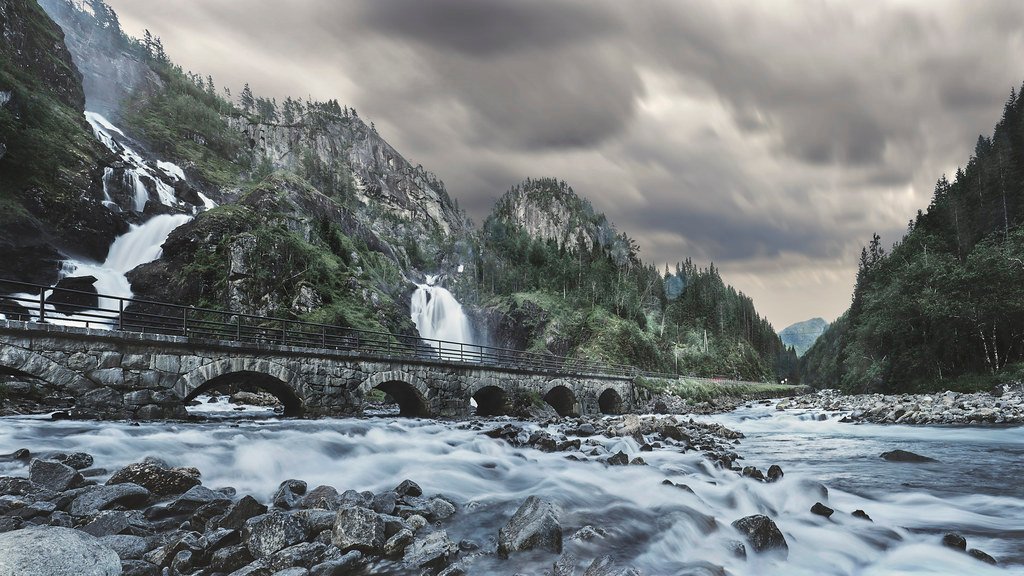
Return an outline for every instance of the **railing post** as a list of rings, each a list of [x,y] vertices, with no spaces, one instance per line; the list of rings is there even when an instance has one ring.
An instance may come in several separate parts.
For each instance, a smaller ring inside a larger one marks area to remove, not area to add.
[[[182,330],[183,336],[187,337],[188,325],[187,320],[188,322],[188,307],[183,307],[182,326]]]
[[[322,335],[321,333],[322,338],[322,342],[321,344],[323,349],[327,349],[326,342],[326,326],[321,326],[322,330]]]
[[[240,332],[241,322],[241,316],[237,314],[236,313],[235,319],[236,317],[236,342],[240,342],[241,340]]]
[[[45,321],[45,290],[47,289],[41,287],[39,294],[39,322],[42,323]]]
[[[124,301],[123,297],[118,299],[119,305],[119,311],[117,324],[117,328],[120,332],[124,330],[123,318],[124,312]]]

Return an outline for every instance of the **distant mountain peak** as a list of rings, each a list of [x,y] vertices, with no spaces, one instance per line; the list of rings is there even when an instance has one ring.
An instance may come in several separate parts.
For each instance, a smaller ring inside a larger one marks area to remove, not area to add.
[[[819,316],[811,319],[795,323],[789,326],[778,333],[782,341],[787,347],[792,346],[796,351],[798,356],[802,356],[825,331],[830,324]]]

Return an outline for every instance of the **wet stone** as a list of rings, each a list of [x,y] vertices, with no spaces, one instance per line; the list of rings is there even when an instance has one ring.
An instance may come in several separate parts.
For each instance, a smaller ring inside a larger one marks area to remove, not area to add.
[[[774,522],[768,517],[764,515],[752,515],[737,520],[732,523],[733,527],[746,536],[753,549],[758,553],[774,550],[780,550],[788,555],[788,545],[783,535]]]
[[[540,549],[560,554],[562,550],[562,535],[557,509],[554,505],[535,496],[530,496],[519,508],[508,522],[499,530],[497,551],[500,556],[506,557],[512,552],[525,550]]]
[[[828,518],[834,513],[834,510],[817,501],[810,509],[811,513]]]

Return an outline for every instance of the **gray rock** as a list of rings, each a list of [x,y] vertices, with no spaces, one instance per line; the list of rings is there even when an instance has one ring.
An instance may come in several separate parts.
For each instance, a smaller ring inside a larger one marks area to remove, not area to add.
[[[458,545],[450,539],[444,529],[431,533],[424,537],[418,538],[409,545],[405,550],[403,561],[408,568],[439,568],[449,565],[459,551]]]
[[[768,517],[764,515],[752,515],[737,520],[732,523],[733,527],[746,536],[753,549],[758,552],[763,552],[773,550],[781,550],[788,558],[788,545],[783,535],[774,522]]]
[[[827,506],[817,501],[810,509],[811,513],[828,518],[834,513],[834,510]]]
[[[309,572],[306,568],[300,567],[293,567],[282,570],[273,573],[272,576],[308,576]]]
[[[574,576],[578,559],[575,555],[569,552],[565,552],[555,562],[552,567],[552,576]]]
[[[384,521],[378,514],[367,508],[355,506],[354,507],[344,508],[337,513],[333,530],[332,543],[342,551],[356,550],[373,554],[381,554],[386,541]]]
[[[280,570],[292,567],[297,567],[310,568],[322,558],[327,547],[325,544],[319,543],[302,542],[286,548],[275,553],[265,560],[268,566],[272,570]]]
[[[111,485],[129,482],[143,486],[155,495],[161,497],[179,495],[200,484],[198,472],[193,469],[173,469],[153,463],[144,462],[131,464],[114,473],[105,484]]]
[[[76,452],[69,454],[63,454],[55,455],[53,459],[77,470],[82,470],[90,468],[94,462],[94,458],[90,454],[82,452]]]
[[[246,495],[229,507],[225,515],[219,519],[208,523],[208,527],[213,528],[225,528],[237,530],[241,530],[244,526],[246,521],[253,517],[265,514],[268,510],[266,506],[260,503],[252,496]]]
[[[396,493],[401,497],[409,496],[416,497],[422,496],[423,492],[418,484],[410,480],[406,479],[397,486],[394,491]]]
[[[880,457],[891,462],[906,462],[913,463],[936,462],[936,460],[929,457],[920,455],[912,452],[901,450],[893,450],[881,454]]]
[[[300,503],[300,508],[313,509],[338,510],[342,502],[341,497],[335,488],[330,486],[321,485],[305,494]]]
[[[122,560],[122,576],[161,576],[161,572],[160,568],[150,563],[143,560]]]
[[[518,509],[508,523],[499,530],[498,541],[498,554],[506,558],[511,552],[535,549],[541,549],[560,554],[562,550],[562,534],[556,506],[531,495]]]
[[[363,558],[362,554],[357,551],[352,551],[339,558],[328,560],[316,565],[310,569],[310,576],[344,576],[351,573],[352,569],[361,563]]]
[[[144,505],[149,501],[150,492],[141,486],[131,483],[124,483],[111,486],[99,486],[88,489],[76,497],[71,504],[69,511],[73,516],[91,516],[115,504],[131,507]]]
[[[775,482],[782,479],[784,477],[784,473],[780,466],[773,464],[768,469],[766,477],[768,483]]]
[[[584,573],[584,576],[640,576],[639,572],[632,568],[624,568],[618,567],[610,556],[605,555],[599,557],[594,560]]]
[[[212,502],[221,501],[230,502],[230,498],[222,493],[210,489],[200,485],[196,485],[189,489],[184,493],[179,496],[167,506],[167,510],[172,513],[178,514],[185,513],[192,513],[198,510],[199,508]]]
[[[177,532],[170,535],[164,544],[145,554],[143,559],[162,568],[170,566],[181,551],[202,552],[203,542],[200,535],[194,532]]]
[[[55,461],[32,459],[29,468],[29,479],[33,483],[54,491],[62,491],[82,481],[82,477],[74,468]]]
[[[947,533],[942,540],[942,545],[946,547],[956,549],[962,551],[966,551],[967,545],[966,539],[961,535],[954,533]]]
[[[389,515],[394,513],[398,500],[398,495],[392,491],[386,491],[375,495],[370,507],[376,512]]]
[[[246,521],[243,531],[243,540],[254,558],[264,558],[278,551],[306,540],[309,535],[301,521],[291,514],[281,511],[273,511],[264,515],[253,517]]]
[[[114,535],[119,534],[127,529],[130,525],[127,511],[102,511],[79,529],[94,536],[99,537]]]
[[[19,530],[0,534],[0,576],[118,576],[122,574],[121,562],[115,551],[103,544],[97,538],[74,529],[48,526],[35,526]]]
[[[211,568],[220,572],[233,572],[247,565],[254,560],[251,554],[245,544],[239,544],[217,550],[211,557]]]
[[[291,514],[300,521],[308,534],[318,534],[326,530],[332,530],[337,513],[328,510],[314,509],[308,510],[299,510]]]
[[[414,534],[411,529],[403,528],[390,537],[385,543],[383,550],[383,555],[390,557],[398,556],[404,552],[406,548],[414,539]]]
[[[435,522],[443,520],[448,518],[455,514],[457,508],[449,501],[440,497],[433,497],[428,500],[426,504],[427,516],[428,521]]]
[[[282,482],[272,499],[273,506],[287,510],[298,508],[302,500],[302,496],[306,494],[307,486],[306,482],[294,479],[290,479]]]
[[[122,561],[127,560],[137,560],[142,558],[145,553],[150,549],[147,540],[141,536],[129,535],[110,535],[100,538],[100,542],[114,550]]]
[[[967,554],[976,559],[985,563],[993,565],[997,564],[996,560],[990,555],[980,550],[974,548],[967,550]]]

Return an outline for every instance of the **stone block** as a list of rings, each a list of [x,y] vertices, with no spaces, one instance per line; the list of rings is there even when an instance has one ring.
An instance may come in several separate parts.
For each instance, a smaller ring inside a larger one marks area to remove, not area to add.
[[[121,366],[122,356],[121,352],[111,351],[104,351],[99,353],[97,360],[99,368],[113,368]]]
[[[124,371],[119,368],[105,368],[89,371],[86,375],[89,379],[101,386],[111,387],[115,387],[123,385],[124,379]]]

